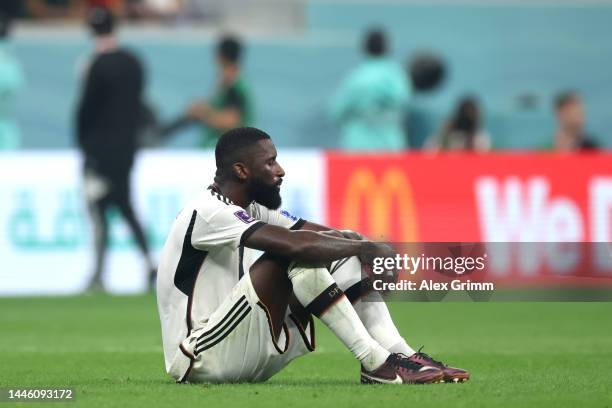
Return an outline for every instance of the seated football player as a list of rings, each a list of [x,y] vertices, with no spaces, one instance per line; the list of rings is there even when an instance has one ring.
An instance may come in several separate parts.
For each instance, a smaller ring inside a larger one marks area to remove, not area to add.
[[[213,184],[187,203],[174,222],[161,255],[157,284],[157,298],[162,330],[166,370],[179,382],[199,382],[224,383],[265,381],[294,359],[316,349],[313,316],[321,320],[352,353],[361,364],[361,382],[393,384],[452,382],[468,380],[469,374],[464,370],[450,367],[412,349],[398,332],[383,301],[359,301],[363,294],[361,263],[371,264],[373,258],[396,255],[389,246],[368,240],[352,231],[338,231],[293,216],[279,209],[281,204],[280,188],[285,172],[276,159],[277,153],[271,138],[263,131],[253,128],[238,128],[226,132],[217,143],[215,153],[217,169]]]

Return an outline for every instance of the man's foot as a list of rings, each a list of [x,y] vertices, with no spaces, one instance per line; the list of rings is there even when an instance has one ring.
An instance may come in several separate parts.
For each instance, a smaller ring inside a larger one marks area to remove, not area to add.
[[[361,371],[361,384],[419,384],[436,383],[441,381],[443,377],[442,371],[438,368],[426,366],[412,362],[405,356],[398,354],[391,354],[382,366],[375,370],[370,372],[366,371],[362,366]]]
[[[411,362],[419,364],[426,366],[430,366],[435,367],[439,369],[443,372],[443,382],[462,382],[466,381],[470,378],[470,374],[465,370],[458,368],[450,367],[445,364],[430,357],[428,354],[421,352],[422,346],[416,353],[412,355],[408,358]]]

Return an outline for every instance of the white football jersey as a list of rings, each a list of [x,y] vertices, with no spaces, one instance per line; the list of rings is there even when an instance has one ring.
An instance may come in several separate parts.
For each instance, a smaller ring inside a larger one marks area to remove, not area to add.
[[[248,236],[266,223],[293,229],[299,228],[306,222],[282,210],[272,210],[253,202],[246,210],[234,204],[226,197],[210,187],[189,202],[178,215],[174,222],[161,254],[157,279],[157,299],[161,325],[166,368],[168,369],[180,344],[195,325],[195,321],[206,321],[212,312],[216,310],[256,259],[259,253],[242,245]]]

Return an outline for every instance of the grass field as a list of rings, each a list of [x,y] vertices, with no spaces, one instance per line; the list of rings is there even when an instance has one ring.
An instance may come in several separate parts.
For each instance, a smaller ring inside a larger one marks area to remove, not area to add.
[[[612,407],[612,303],[394,303],[391,308],[400,330],[413,346],[426,345],[425,350],[434,356],[470,370],[473,378],[468,383],[419,386],[359,386],[359,366],[329,331],[318,325],[317,351],[296,361],[267,383],[248,385],[177,385],[164,373],[159,326],[154,298],[150,296],[124,297],[98,295],[60,298],[0,298],[0,387],[73,387],[76,391],[76,402],[52,405],[99,407],[142,407],[163,406],[186,407],[247,407],[302,406],[401,407],[581,406]],[[35,406],[40,404],[28,403],[19,405]]]

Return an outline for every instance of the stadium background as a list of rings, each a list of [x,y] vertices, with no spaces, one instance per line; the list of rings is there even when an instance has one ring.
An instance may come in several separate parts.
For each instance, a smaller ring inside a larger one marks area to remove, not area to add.
[[[612,96],[606,86],[612,66],[610,47],[605,39],[610,37],[612,10],[608,1],[462,1],[437,4],[409,1],[286,1],[261,1],[254,21],[239,16],[220,23],[222,28],[247,27],[245,73],[253,87],[259,126],[269,131],[281,147],[337,147],[337,131],[326,118],[325,106],[340,79],[361,60],[360,47],[363,31],[373,25],[383,25],[391,37],[393,57],[402,62],[418,50],[432,50],[444,57],[449,69],[449,77],[444,86],[433,94],[417,95],[410,105],[420,120],[413,132],[416,147],[438,127],[441,120],[447,116],[459,97],[466,93],[477,94],[486,111],[486,124],[496,148],[528,149],[545,147],[553,130],[552,98],[562,89],[578,89],[584,97],[588,114],[589,128],[605,146],[612,146],[608,133],[612,120],[606,107],[612,105]],[[89,50],[89,36],[82,26],[34,23],[20,25],[15,33],[14,48],[25,69],[28,85],[24,90],[17,113],[23,130],[24,146],[30,148],[67,148],[72,146],[71,118],[78,94],[77,63]],[[122,39],[143,57],[149,70],[149,97],[162,118],[171,118],[184,108],[187,101],[208,93],[213,83],[215,66],[211,62],[213,45],[220,30],[214,26],[184,25],[165,27],[145,25],[145,27],[123,27]],[[190,147],[196,144],[196,135],[192,132],[172,140],[172,146]],[[524,94],[535,96],[536,105],[526,110],[519,101]],[[256,18],[269,13],[268,21]]]
[[[147,23],[123,27],[120,37],[143,57],[149,71],[148,99],[161,119],[171,119],[192,99],[208,94],[213,82],[212,47],[220,32],[240,26],[247,48],[245,74],[253,85],[258,126],[269,132],[279,148],[279,160],[288,173],[282,194],[289,212],[338,227],[355,227],[376,238],[407,241],[598,242],[608,246],[612,232],[612,158],[610,73],[612,69],[611,37],[612,1],[466,1],[317,1],[234,3],[220,21],[209,25]],[[106,283],[111,293],[130,296],[82,295],[91,269],[89,226],[80,189],[80,160],[73,146],[72,116],[79,90],[78,65],[90,48],[90,39],[80,23],[25,21],[17,25],[11,45],[25,71],[26,82],[15,111],[22,134],[22,149],[0,152],[0,312],[2,366],[0,386],[73,386],[88,406],[172,401],[234,403],[228,395],[266,407],[271,399],[296,404],[295,394],[305,393],[302,404],[333,402],[334,392],[351,393],[344,401],[347,405],[375,399],[424,405],[509,405],[515,399],[527,405],[608,405],[612,397],[604,381],[612,374],[610,303],[442,304],[397,303],[391,307],[409,341],[425,343],[434,355],[473,369],[474,381],[461,389],[365,392],[350,387],[358,372],[338,342],[322,328],[318,354],[296,363],[264,389],[256,386],[176,389],[164,375],[155,305],[151,295],[143,294],[146,275],[123,223],[113,222],[110,259]],[[433,50],[444,58],[450,71],[442,88],[429,95],[414,95],[410,105],[412,146],[419,147],[452,109],[458,98],[466,93],[477,95],[485,109],[485,126],[491,135],[495,152],[479,155],[456,153],[434,155],[416,150],[397,154],[352,155],[338,151],[338,131],[326,117],[325,105],[340,80],[360,60],[359,45],[364,28],[383,24],[392,39],[394,57],[403,62],[416,50]],[[173,138],[168,144],[145,150],[139,157],[133,177],[137,208],[156,253],[184,200],[209,182],[213,166],[212,152],[197,148],[198,131],[192,129]],[[559,154],[541,151],[554,131],[552,97],[567,88],[579,90],[585,101],[589,129],[605,149],[597,154]],[[609,281],[612,271],[608,247],[587,247],[579,254],[594,266],[585,271],[580,260],[556,272],[551,266],[556,255],[524,254],[537,260],[534,267],[519,268],[515,253],[510,274],[516,283],[535,277],[587,276],[590,286]],[[525,96],[535,103],[524,107]],[[326,366],[327,376],[316,368]]]

